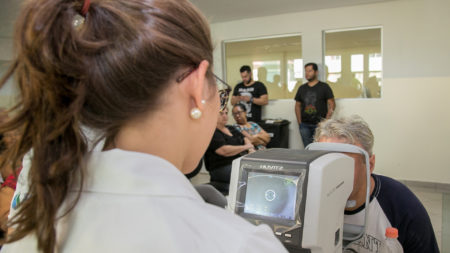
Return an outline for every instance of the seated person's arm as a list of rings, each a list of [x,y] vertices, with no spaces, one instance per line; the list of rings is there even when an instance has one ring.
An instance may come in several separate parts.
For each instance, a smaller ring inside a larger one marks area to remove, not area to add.
[[[262,140],[262,145],[267,145],[270,141],[270,136],[265,130],[261,128],[261,131],[257,134],[254,136],[257,137],[261,142]]]
[[[13,198],[14,194],[14,189],[6,186],[0,188],[0,229],[4,231],[7,231],[7,226],[8,216],[10,209],[11,202]]]
[[[251,134],[246,131],[247,130],[242,130],[241,132],[244,137],[249,140],[252,144],[256,145],[258,145],[253,143],[257,141],[257,140],[254,136],[250,135]]]
[[[241,153],[241,152],[246,151],[254,147],[253,146],[251,143],[246,143],[248,144],[240,145],[224,145],[217,149],[215,151],[216,154],[227,157],[234,156]]]
[[[258,145],[262,145],[266,146],[270,141],[271,138],[270,137],[268,133],[258,125],[255,123],[250,123],[257,128],[259,132],[258,133],[254,135],[250,135],[246,130],[242,131],[242,133],[245,137],[249,138],[253,145],[257,146]]]
[[[254,146],[250,140],[251,139],[249,139],[246,137],[244,137],[244,143],[247,144],[251,144],[252,146],[253,147],[248,150],[250,154],[251,153],[252,153],[256,151],[255,147]]]
[[[244,130],[241,132],[254,146],[261,145],[265,145],[263,140],[258,137],[258,134],[254,135],[250,135],[246,130]]]
[[[13,171],[11,164],[12,166],[11,162],[7,162],[0,170],[0,176],[4,179],[5,179],[14,172]],[[6,159],[5,155],[3,154],[1,155],[0,156],[0,161],[3,161],[3,159]]]

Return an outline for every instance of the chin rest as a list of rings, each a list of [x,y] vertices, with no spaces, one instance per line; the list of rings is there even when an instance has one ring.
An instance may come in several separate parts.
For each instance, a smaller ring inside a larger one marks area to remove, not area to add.
[[[217,181],[210,181],[212,182],[207,183],[211,185],[225,196],[228,195],[229,189],[229,183]]]
[[[224,208],[227,206],[227,201],[224,195],[211,185],[207,184],[203,184],[201,185],[194,186],[194,187],[203,199],[208,203]]]

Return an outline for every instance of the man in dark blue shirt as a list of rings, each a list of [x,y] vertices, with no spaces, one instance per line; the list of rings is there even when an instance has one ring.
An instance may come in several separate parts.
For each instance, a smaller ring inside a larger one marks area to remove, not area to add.
[[[426,210],[418,199],[406,186],[391,178],[373,174],[375,162],[375,156],[372,152],[374,137],[367,123],[359,115],[346,118],[324,120],[316,128],[315,141],[353,144],[362,148],[369,154],[369,161],[371,177],[370,184],[369,218],[365,233],[362,238],[351,243],[349,247],[356,252],[363,253],[385,252],[380,250],[386,246],[386,239],[385,232],[388,227],[398,228],[398,237],[393,245],[388,246],[395,248],[402,248],[404,253],[435,253],[439,252],[433,228]],[[344,222],[348,224],[360,225],[364,224],[365,210],[365,198],[367,186],[365,160],[361,154],[355,154],[345,153],[355,159],[354,185],[348,201],[355,204],[345,209]]]

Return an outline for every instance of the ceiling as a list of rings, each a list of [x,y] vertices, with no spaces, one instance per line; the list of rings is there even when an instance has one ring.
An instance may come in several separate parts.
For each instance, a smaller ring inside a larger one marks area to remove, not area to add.
[[[221,22],[256,17],[294,12],[309,11],[314,10],[349,6],[373,3],[380,2],[393,1],[395,0],[242,0],[238,1],[234,0],[190,0],[205,14],[211,23]],[[0,0],[0,32],[0,38],[5,37],[12,37],[13,27],[14,21],[19,10],[19,7],[23,0]]]
[[[249,18],[271,15],[281,14],[293,12],[309,11],[314,10],[340,7],[357,5],[381,2],[394,1],[392,0],[242,0],[238,1],[234,0],[191,0],[207,17],[211,23],[221,22]]]

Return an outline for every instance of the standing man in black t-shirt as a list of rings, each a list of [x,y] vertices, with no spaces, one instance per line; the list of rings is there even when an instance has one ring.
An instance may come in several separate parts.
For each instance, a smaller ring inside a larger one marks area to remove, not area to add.
[[[263,106],[268,104],[268,97],[267,90],[264,84],[258,81],[254,81],[252,77],[252,72],[250,66],[245,65],[240,68],[240,72],[242,80],[242,82],[238,84],[234,87],[233,94],[231,101],[232,106],[238,103],[244,104],[247,114],[247,120],[250,121],[257,122],[261,121],[261,110]]]
[[[318,79],[318,66],[314,63],[309,63],[305,65],[305,78],[309,81],[299,87],[295,97],[296,102],[295,107],[296,118],[298,122],[303,143],[305,147],[312,142],[317,124],[324,118],[330,119],[335,109],[335,102],[333,93],[330,87],[327,83],[321,82]]]

